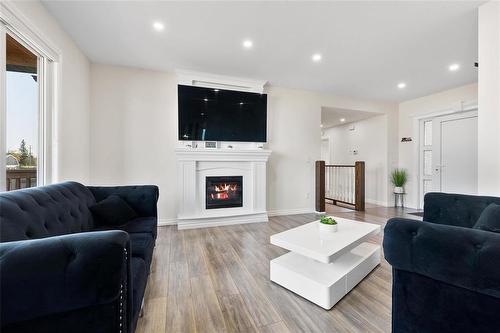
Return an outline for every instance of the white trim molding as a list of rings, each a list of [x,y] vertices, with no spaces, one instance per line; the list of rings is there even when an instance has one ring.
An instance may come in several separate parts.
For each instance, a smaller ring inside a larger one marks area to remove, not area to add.
[[[61,51],[55,47],[53,43],[16,7],[15,2],[0,2],[0,24],[4,26],[2,30],[2,34],[8,33],[32,52],[38,57],[38,80],[39,84],[38,95],[39,114],[38,115],[38,158],[37,177],[39,185],[48,184],[53,182],[57,174],[57,164],[55,158],[58,150],[54,146],[57,139],[57,129],[55,125],[57,122],[57,108],[60,103],[58,94],[59,86],[60,64],[62,60]],[[5,116],[5,107],[0,107],[0,118]],[[0,78],[3,82],[0,86],[5,85],[5,76],[3,73]],[[6,62],[4,58],[0,63]],[[0,87],[3,91],[6,87]],[[4,123],[5,119],[0,122]]]
[[[175,225],[177,224],[177,219],[175,218],[159,218],[158,221],[158,227],[162,227],[166,226]]]
[[[228,90],[242,91],[258,93],[263,93],[267,81],[263,80],[257,80],[242,78],[206,73],[184,70],[176,70],[175,72],[178,78],[178,84],[183,85],[204,87],[207,88],[218,88]]]
[[[314,209],[308,208],[298,208],[296,209],[285,209],[268,211],[268,215],[269,217],[278,216],[290,215],[307,214],[317,213]]]
[[[0,21],[17,36],[41,55],[47,58],[51,61],[60,61],[61,51],[55,47],[53,45],[46,36],[44,36],[36,26],[30,22],[30,20],[16,8],[14,3],[10,2],[0,2]]]

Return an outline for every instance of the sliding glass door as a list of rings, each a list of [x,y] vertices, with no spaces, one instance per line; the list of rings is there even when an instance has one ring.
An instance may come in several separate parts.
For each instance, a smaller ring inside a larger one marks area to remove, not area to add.
[[[0,3],[0,66],[0,154],[0,191],[9,191],[43,185],[53,180],[53,162],[52,143],[54,138],[52,121],[55,108],[55,55],[49,47],[9,10],[8,6],[4,3]]]
[[[38,56],[8,33],[5,37],[6,46],[5,83],[5,162],[6,182],[4,190],[8,191],[18,189],[36,186],[41,181],[37,174],[38,170],[39,149],[40,145],[39,139],[40,115],[39,96],[40,92],[38,64],[39,60]]]

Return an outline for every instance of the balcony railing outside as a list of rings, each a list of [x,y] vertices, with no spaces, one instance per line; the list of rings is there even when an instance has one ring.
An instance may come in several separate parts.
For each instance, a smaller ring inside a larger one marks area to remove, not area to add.
[[[28,168],[24,169],[6,169],[6,190],[10,191],[18,189],[25,188],[33,187],[37,185],[37,168]]]

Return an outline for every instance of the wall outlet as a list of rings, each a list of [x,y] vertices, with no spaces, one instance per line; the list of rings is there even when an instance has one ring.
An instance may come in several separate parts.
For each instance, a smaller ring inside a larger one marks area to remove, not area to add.
[[[309,199],[310,197],[310,192],[307,192],[305,195],[306,199]]]

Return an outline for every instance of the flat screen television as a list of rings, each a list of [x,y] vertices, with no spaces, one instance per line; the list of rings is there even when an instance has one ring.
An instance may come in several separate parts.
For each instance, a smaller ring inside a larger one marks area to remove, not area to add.
[[[179,140],[210,141],[266,142],[267,114],[267,95],[265,94],[208,88],[182,85],[178,85],[178,132]]]

